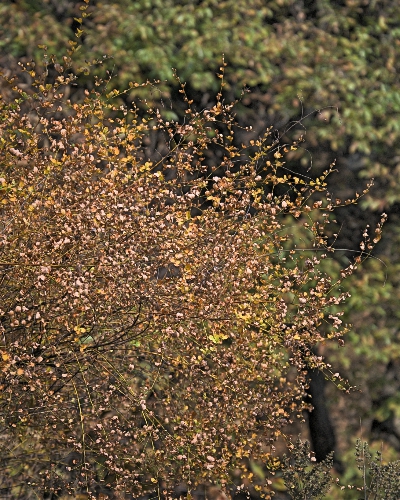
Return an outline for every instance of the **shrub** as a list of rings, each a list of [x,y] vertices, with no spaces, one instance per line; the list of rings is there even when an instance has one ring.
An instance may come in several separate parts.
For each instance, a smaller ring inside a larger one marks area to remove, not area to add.
[[[284,156],[300,144],[281,145],[271,128],[259,139],[239,148],[232,145],[236,128],[232,104],[223,103],[221,92],[214,107],[196,113],[181,86],[188,116],[183,123],[165,121],[157,108],[140,117],[134,108],[115,104],[118,92],[106,93],[106,83],[97,80],[82,102],[69,101],[67,88],[77,78],[55,63],[59,75],[52,84],[29,67],[30,87],[11,80],[0,102],[1,208],[0,310],[1,336],[0,418],[3,452],[0,472],[5,493],[23,498],[60,493],[96,495],[102,491],[141,493],[186,481],[190,488],[205,480],[226,485],[234,468],[242,470],[242,478],[251,475],[246,466],[246,458],[274,467],[274,442],[290,418],[301,413],[307,366],[324,368],[323,360],[312,354],[311,347],[327,337],[340,339],[344,331],[339,314],[331,314],[347,295],[319,267],[330,251],[323,233],[329,214],[340,201],[332,201],[326,191],[326,179],[333,165],[317,180],[285,170]],[[291,244],[289,218],[313,236],[313,248],[301,252]],[[165,136],[157,160],[150,161],[144,149],[154,129]],[[204,159],[210,148],[217,150],[222,161],[208,166]],[[352,264],[342,271],[342,280],[357,266]]]
[[[339,478],[334,482],[330,470],[333,465],[332,455],[318,464],[310,450],[309,442],[298,439],[291,447],[291,456],[285,458],[281,472],[282,478],[292,500],[343,499],[347,498],[352,499],[356,498],[367,500],[395,500],[399,498],[400,490],[400,461],[384,462],[382,452],[376,452],[375,457],[371,454],[368,444],[358,439],[355,444],[356,467],[362,473],[360,478],[352,477],[351,485],[345,482],[346,486],[340,486]],[[359,480],[360,486],[355,485]]]
[[[363,486],[362,490],[364,494],[364,499],[376,499],[389,500],[399,498],[400,492],[400,461],[395,461],[387,463],[383,463],[383,457],[381,452],[376,452],[375,456],[372,456],[367,443],[357,439],[356,446],[356,460],[358,469],[362,472],[363,482]]]
[[[313,500],[325,498],[325,496],[328,492],[333,481],[329,470],[333,467],[333,459],[332,455],[318,464],[310,452],[310,444],[306,441],[302,442],[299,438],[291,449],[291,454],[290,458],[285,457],[282,473],[282,477],[289,493],[290,493],[292,500]]]

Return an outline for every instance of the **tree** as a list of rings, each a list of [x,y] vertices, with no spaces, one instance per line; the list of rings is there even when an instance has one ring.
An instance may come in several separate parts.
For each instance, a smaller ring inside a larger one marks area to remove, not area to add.
[[[25,69],[32,82],[30,87],[9,79],[0,106],[1,146],[1,341],[0,418],[4,451],[0,472],[4,486],[10,495],[32,497],[36,492],[97,494],[107,487],[120,494],[149,491],[185,480],[191,488],[201,481],[217,481],[226,486],[233,468],[242,469],[242,477],[251,475],[244,460],[249,457],[271,468],[274,464],[274,442],[290,419],[301,415],[307,368],[327,368],[310,348],[328,338],[341,340],[344,331],[337,308],[348,294],[338,291],[339,284],[358,266],[351,263],[334,282],[321,268],[331,250],[324,235],[329,213],[343,203],[331,200],[325,187],[332,165],[316,180],[285,170],[284,157],[299,146],[297,142],[283,146],[269,128],[262,137],[238,149],[233,143],[236,124],[231,104],[224,104],[220,91],[214,107],[197,112],[181,87],[187,110],[185,122],[165,121],[157,108],[148,109],[147,116],[139,117],[136,107],[120,106],[117,91],[106,92],[106,83],[97,80],[82,102],[72,102],[65,93],[77,77],[61,73],[52,84],[30,66]],[[311,250],[293,247],[289,220],[301,221],[313,241]],[[142,146],[154,128],[165,135],[158,161],[149,161]],[[211,169],[202,163],[209,147],[219,148],[222,160]],[[365,234],[366,253],[373,247]]]

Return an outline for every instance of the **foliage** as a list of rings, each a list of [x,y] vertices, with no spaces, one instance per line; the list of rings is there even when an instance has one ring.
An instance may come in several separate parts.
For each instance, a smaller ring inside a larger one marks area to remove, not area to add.
[[[71,36],[71,28],[68,24],[61,22],[57,17],[58,12],[65,7],[65,14],[68,10],[72,15],[71,6],[71,2],[60,1],[56,2],[36,1],[22,1],[12,2],[0,2],[0,16],[2,20],[0,31],[0,47],[2,52],[17,59],[24,56],[29,60],[41,60],[41,52],[37,45],[48,45],[52,53],[62,55],[64,55],[66,42]],[[79,7],[77,4],[75,14],[77,16],[79,12]]]
[[[366,442],[357,439],[355,446],[356,465],[361,474],[361,478],[353,477],[350,484],[346,483],[346,486],[340,486],[339,479],[334,482],[330,471],[333,465],[332,457],[318,464],[310,451],[309,442],[298,439],[292,446],[290,459],[286,457],[281,473],[284,483],[292,500],[335,499],[342,499],[346,498],[363,500],[396,500],[400,493],[400,461],[395,461],[384,463],[382,453],[377,451],[373,457]],[[354,483],[360,478],[360,486]]]
[[[204,106],[219,89],[219,81],[216,73],[223,53],[228,64],[226,80],[231,97],[238,95],[245,84],[257,90],[244,100],[254,107],[252,120],[263,115],[263,120],[285,124],[290,120],[299,118],[304,103],[306,113],[321,110],[308,125],[308,146],[312,149],[325,142],[330,149],[330,158],[343,156],[349,171],[367,178],[374,176],[377,180],[373,197],[364,200],[375,209],[385,208],[400,200],[397,184],[399,128],[397,117],[400,109],[398,73],[400,57],[398,39],[400,8],[394,0],[364,1],[316,0],[304,3],[293,0],[277,1],[209,0],[181,2],[173,0],[119,0],[90,3],[90,16],[81,16],[78,3],[38,0],[34,2],[20,1],[0,4],[3,52],[14,56],[39,59],[37,45],[46,44],[52,54],[61,55],[63,46],[81,22],[85,32],[79,65],[95,57],[112,56],[108,63],[108,69],[116,73],[115,85],[119,89],[125,88],[130,80],[141,82],[154,79],[171,80],[173,67],[192,90],[197,105]],[[248,118],[252,111],[242,109]]]
[[[379,451],[374,458],[372,457],[367,443],[358,440],[356,444],[356,459],[358,467],[363,476],[363,483],[364,499],[394,500],[400,496],[400,461],[391,462],[387,464],[383,464],[382,455]]]
[[[310,452],[310,445],[308,441],[302,442],[299,438],[291,449],[291,458],[285,457],[285,465],[282,471],[282,475],[286,487],[291,496],[292,500],[314,500],[324,498],[329,490],[333,479],[329,471],[333,465],[333,456],[329,457],[322,462],[316,463],[315,459]]]
[[[399,159],[399,63],[400,59],[398,38],[400,6],[392,0],[314,0],[306,3],[293,0],[214,1],[137,0],[92,1],[81,16],[80,5],[70,1],[40,0],[33,2],[0,2],[2,52],[0,64],[15,73],[16,58],[40,60],[41,53],[37,45],[48,45],[49,54],[63,55],[64,45],[77,28],[84,30],[82,47],[73,62],[75,71],[88,65],[85,61],[108,56],[103,65],[115,76],[109,83],[109,88],[126,89],[130,80],[141,81],[170,79],[161,84],[163,95],[175,100],[173,109],[166,105],[161,111],[166,120],[184,116],[184,108],[177,103],[178,86],[170,83],[174,68],[186,84],[186,88],[195,109],[214,106],[220,80],[216,74],[223,53],[227,62],[225,94],[232,100],[240,94],[244,86],[250,86],[253,91],[245,95],[237,108],[240,121],[253,124],[255,130],[264,130],[266,124],[290,128],[296,139],[303,131],[298,120],[307,116],[307,132],[304,145],[286,156],[287,164],[295,170],[312,162],[316,171],[322,170],[336,158],[339,172],[332,180],[332,196],[346,199],[353,190],[359,190],[365,179],[375,178],[375,184],[354,211],[339,211],[336,247],[357,251],[360,237],[366,223],[383,209],[389,212],[386,238],[377,247],[384,265],[374,262],[351,282],[352,301],[346,309],[346,320],[354,325],[346,350],[340,353],[340,364],[363,369],[363,365],[355,362],[355,354],[361,350],[368,360],[376,359],[375,370],[369,370],[367,375],[382,370],[388,358],[398,359],[399,345],[397,319],[399,258],[393,250],[398,247]],[[145,88],[132,87],[119,97],[125,104],[139,97],[154,103],[162,95],[149,86]],[[353,385],[358,384],[362,373],[349,371]],[[362,386],[367,392],[374,391],[374,380]],[[70,86],[71,94],[82,96],[82,89]],[[219,161],[218,155],[212,149],[208,153],[214,163]],[[335,261],[331,260],[330,276],[337,272]],[[88,78],[82,85],[91,89],[91,82]],[[241,145],[241,135],[237,134],[237,146]],[[379,384],[386,384],[384,375]],[[358,417],[352,424],[358,426]]]
[[[329,198],[325,184],[333,165],[316,179],[287,171],[283,159],[298,143],[282,145],[270,127],[262,137],[238,148],[233,143],[237,130],[232,104],[225,104],[219,92],[215,106],[196,112],[182,85],[181,91],[188,110],[184,122],[166,121],[158,108],[149,108],[145,116],[139,116],[136,107],[120,105],[117,92],[107,92],[107,84],[95,78],[92,91],[86,90],[83,102],[73,102],[67,92],[78,77],[61,69],[53,84],[47,82],[48,71],[38,75],[31,64],[25,69],[32,85],[11,78],[2,84],[5,91],[0,102],[1,208],[0,308],[1,340],[0,417],[3,451],[0,466],[3,486],[11,496],[28,497],[59,492],[96,494],[106,491],[140,493],[186,481],[190,488],[203,481],[218,482],[226,487],[233,469],[241,470],[242,479],[251,477],[245,458],[274,467],[273,443],[291,418],[301,415],[307,367],[325,368],[323,360],[310,349],[327,338],[339,340],[345,331],[338,312],[333,312],[348,295],[338,290],[343,280],[354,272],[358,263],[348,265],[334,281],[322,268],[331,250],[324,235],[330,213],[343,202]],[[292,245],[286,221],[289,216],[313,235],[311,256]],[[158,147],[159,160],[149,161],[144,148],[155,130],[165,139]],[[203,162],[210,147],[219,150],[221,161],[211,166]],[[368,255],[373,245],[366,232],[364,244]],[[376,229],[374,239],[380,238],[381,224]]]

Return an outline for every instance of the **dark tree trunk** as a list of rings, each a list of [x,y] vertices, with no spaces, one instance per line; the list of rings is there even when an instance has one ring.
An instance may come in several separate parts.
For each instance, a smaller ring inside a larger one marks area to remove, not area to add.
[[[326,398],[325,389],[326,382],[323,373],[318,370],[312,370],[310,369],[308,373],[309,382],[309,386],[307,390],[307,401],[313,406],[312,410],[308,411],[308,420],[312,447],[314,451],[316,460],[320,462],[326,459],[328,455],[336,450],[336,434],[329,413],[329,409]],[[344,470],[340,461],[334,456],[334,464],[336,471],[340,473]]]

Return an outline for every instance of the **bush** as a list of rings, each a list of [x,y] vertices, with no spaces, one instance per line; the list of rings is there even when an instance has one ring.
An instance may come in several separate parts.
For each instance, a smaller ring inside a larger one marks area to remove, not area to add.
[[[310,445],[307,441],[302,442],[299,438],[291,449],[291,454],[290,458],[285,457],[284,466],[282,472],[282,477],[289,493],[290,493],[292,500],[313,500],[325,498],[333,481],[330,472],[333,466],[332,454],[326,459],[319,463],[316,463],[316,459],[310,452]]]
[[[310,450],[309,442],[298,439],[291,447],[291,458],[285,458],[281,473],[282,478],[292,500],[343,499],[347,498],[352,499],[357,498],[367,500],[395,500],[399,498],[400,490],[400,461],[384,462],[382,452],[377,452],[373,457],[367,443],[357,439],[355,446],[355,453],[357,469],[361,472],[361,477],[353,477],[350,485],[345,481],[346,486],[340,486],[339,479],[334,482],[330,471],[333,465],[332,455],[318,464]],[[354,483],[359,482],[359,487]]]
[[[301,416],[306,367],[324,368],[323,360],[312,353],[312,346],[328,337],[340,339],[344,332],[339,313],[331,314],[347,295],[337,291],[341,281],[355,269],[356,263],[343,270],[340,280],[333,283],[319,265],[329,254],[324,231],[329,213],[342,202],[330,200],[325,183],[333,165],[317,181],[285,170],[284,156],[300,144],[280,145],[271,128],[259,139],[239,148],[232,145],[236,129],[232,104],[225,104],[219,92],[215,107],[195,112],[182,87],[187,119],[182,123],[165,121],[156,108],[140,119],[136,109],[114,104],[118,92],[106,93],[106,83],[97,80],[82,102],[70,102],[67,88],[77,77],[55,63],[59,75],[52,84],[31,67],[26,70],[32,80],[30,87],[9,80],[0,103],[1,213],[1,343],[0,416],[3,450],[0,472],[5,495],[28,498],[62,493],[95,495],[106,492],[139,494],[163,487],[167,491],[180,480],[192,487],[207,481],[228,485],[232,469],[241,469],[242,479],[252,476],[246,466],[246,457],[272,468],[275,464],[273,443],[291,418]],[[300,252],[290,241],[289,218],[313,236],[313,248]],[[144,148],[155,130],[164,137],[157,160],[150,162]],[[218,151],[221,162],[207,166],[204,160],[210,147]],[[366,253],[372,247],[366,235]]]

